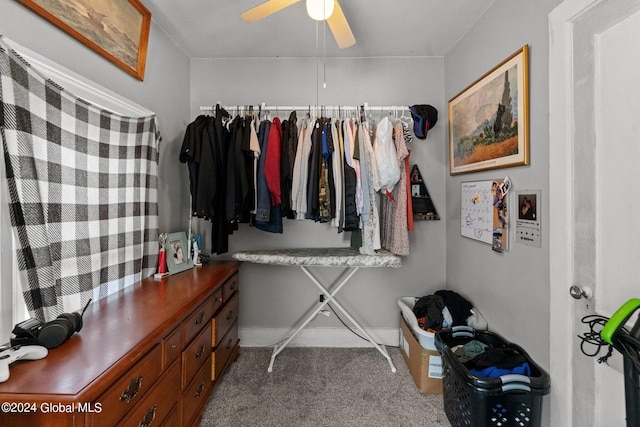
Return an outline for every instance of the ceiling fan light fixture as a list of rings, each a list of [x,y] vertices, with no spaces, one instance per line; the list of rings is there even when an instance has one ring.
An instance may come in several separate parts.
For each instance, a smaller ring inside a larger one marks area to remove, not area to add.
[[[328,19],[332,15],[334,7],[334,0],[306,0],[306,6],[308,15],[313,19],[318,21],[322,21]]]

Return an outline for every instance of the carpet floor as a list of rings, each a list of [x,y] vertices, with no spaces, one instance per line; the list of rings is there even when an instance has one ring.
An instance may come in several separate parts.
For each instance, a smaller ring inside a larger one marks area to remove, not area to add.
[[[392,373],[386,359],[373,348],[286,348],[276,357],[272,373],[267,372],[272,348],[242,348],[239,359],[231,366],[217,385],[204,411],[200,427],[263,426],[329,427],[336,426],[371,426],[375,427],[416,426],[426,427],[449,426],[444,410],[442,395],[421,394],[415,384],[399,349],[395,348],[388,349],[397,371]]]

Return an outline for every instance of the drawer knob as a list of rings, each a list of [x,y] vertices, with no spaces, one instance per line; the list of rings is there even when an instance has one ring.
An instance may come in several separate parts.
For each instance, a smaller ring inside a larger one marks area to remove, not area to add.
[[[198,359],[201,357],[204,351],[205,345],[203,344],[202,343],[198,349],[198,350],[195,354],[195,358]]]
[[[203,323],[204,319],[204,312],[200,312],[198,316],[194,321],[194,324],[197,325],[201,325]]]
[[[123,391],[120,397],[120,400],[125,402],[130,403],[133,398],[137,395],[141,388],[143,376],[139,376],[131,381],[127,389]]]
[[[226,318],[228,320],[229,320],[233,317],[234,313],[234,311],[233,310],[229,311],[229,312]]]
[[[203,380],[199,385],[194,394],[194,397],[197,398],[201,395],[203,391],[205,386],[205,382]]]
[[[152,407],[148,409],[143,418],[139,423],[139,427],[150,427],[153,422],[156,416],[157,404]]]

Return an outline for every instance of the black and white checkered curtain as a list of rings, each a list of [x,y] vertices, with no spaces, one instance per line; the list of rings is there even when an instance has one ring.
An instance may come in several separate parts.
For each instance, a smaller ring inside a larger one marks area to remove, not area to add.
[[[18,241],[17,260],[22,278],[24,298],[31,315],[44,320],[51,320],[61,313],[79,309],[90,299],[110,294],[154,273],[157,261],[158,243],[157,174],[159,134],[154,116],[138,118],[123,117],[102,109],[74,96],[43,76],[0,39],[0,132],[4,153],[9,191],[11,220]]]

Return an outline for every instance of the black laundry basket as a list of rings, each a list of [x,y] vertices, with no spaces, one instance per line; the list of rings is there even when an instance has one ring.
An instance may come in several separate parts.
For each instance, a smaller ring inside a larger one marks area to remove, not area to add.
[[[530,357],[520,346],[509,342],[497,334],[486,331],[476,331],[467,327],[455,327],[438,331],[435,336],[435,346],[442,355],[443,375],[443,395],[445,412],[449,421],[453,427],[469,426],[473,427],[498,426],[539,427],[541,414],[543,396],[549,393],[550,387],[549,376]],[[525,357],[531,369],[531,377],[511,374],[493,378],[480,377],[473,374],[461,363],[451,349],[458,345],[465,344],[473,339],[493,347],[514,349]]]

